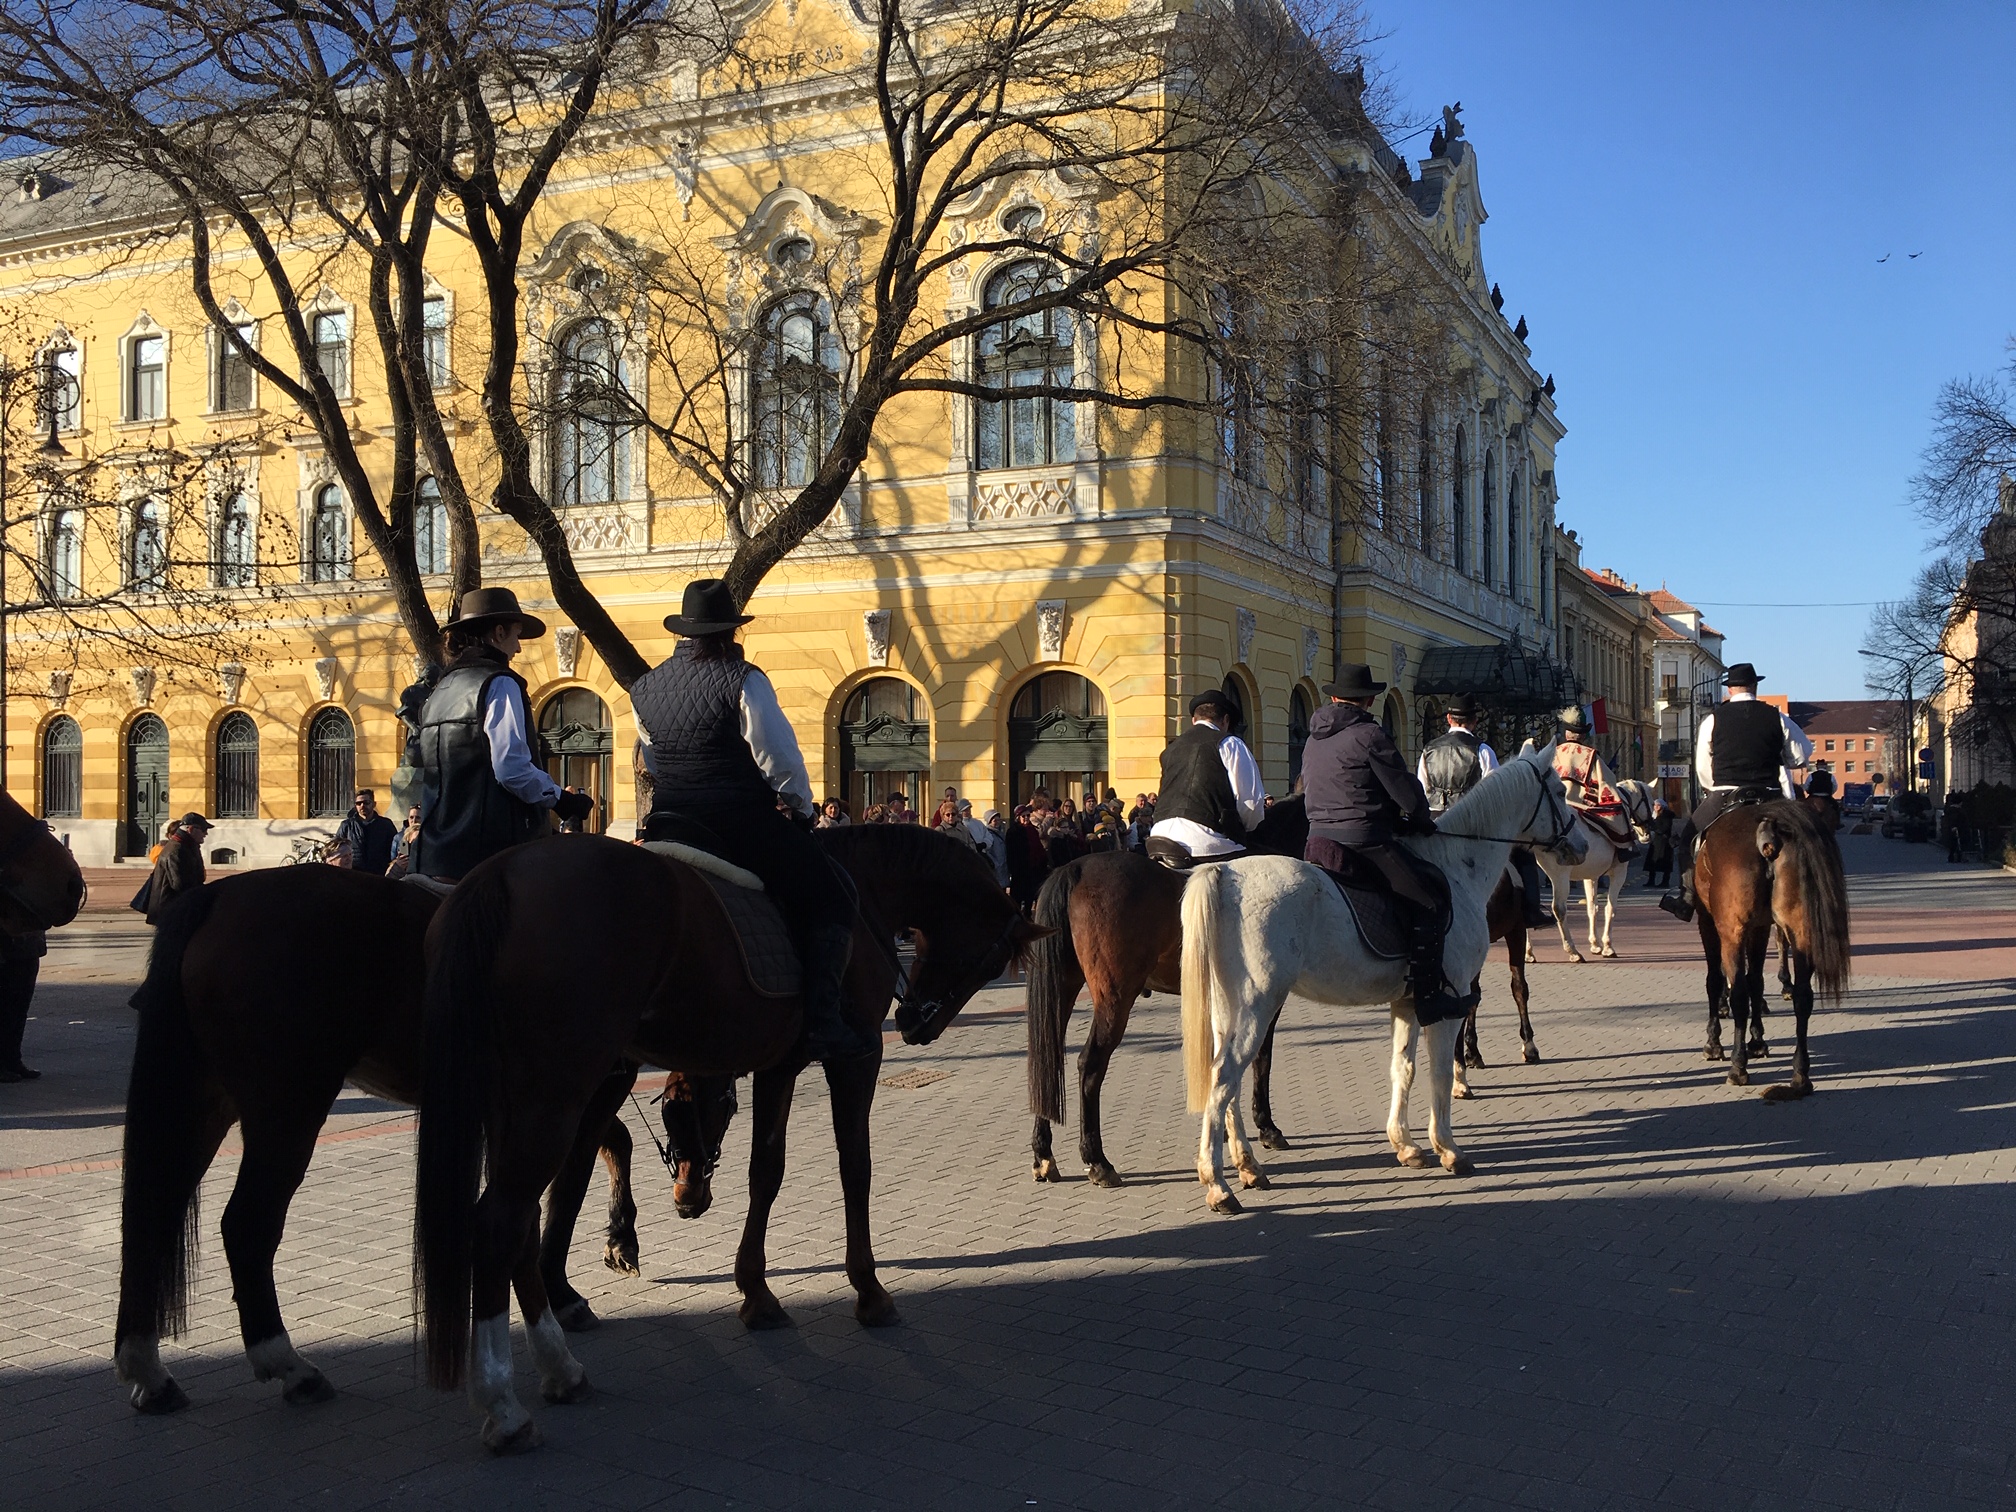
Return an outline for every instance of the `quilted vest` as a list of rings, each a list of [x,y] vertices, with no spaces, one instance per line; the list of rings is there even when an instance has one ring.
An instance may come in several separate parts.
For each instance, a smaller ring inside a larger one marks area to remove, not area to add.
[[[1423,764],[1427,779],[1425,786],[1431,810],[1437,813],[1444,811],[1483,778],[1480,754],[1481,738],[1466,730],[1451,729],[1428,744],[1423,751]]]
[[[484,699],[490,684],[500,676],[514,680],[524,694],[525,682],[505,667],[483,658],[452,665],[441,677],[422,710],[417,743],[421,777],[422,829],[414,847],[413,870],[423,875],[460,878],[494,853],[547,832],[546,811],[514,797],[497,782],[492,769],[490,744],[482,726]]]
[[[630,689],[634,712],[650,736],[655,773],[653,810],[672,812],[756,804],[768,808],[776,797],[741,732],[741,691],[751,668],[738,651],[732,658],[700,660],[692,656],[693,640],[680,641],[672,657],[646,673]]]
[[[1161,777],[1155,815],[1157,821],[1175,818],[1189,819],[1233,841],[1243,841],[1246,834],[1229,776],[1218,751],[1229,736],[1208,724],[1195,723],[1165,750],[1161,758]]]

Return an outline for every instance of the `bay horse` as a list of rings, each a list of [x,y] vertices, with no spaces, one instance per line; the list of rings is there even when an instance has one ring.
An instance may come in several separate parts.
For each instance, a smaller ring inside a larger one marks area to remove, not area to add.
[[[157,927],[146,978],[134,998],[139,1026],[126,1106],[116,1367],[137,1411],[159,1415],[187,1406],[188,1396],[160,1362],[159,1339],[183,1328],[200,1183],[232,1123],[240,1127],[244,1152],[222,1227],[245,1350],[257,1380],[279,1380],[289,1403],[320,1402],[335,1395],[325,1376],[292,1348],[280,1309],[272,1267],[292,1199],[308,1169],[320,1131],[345,1080],[390,1101],[415,1104],[420,1095],[425,934],[441,898],[422,886],[339,867],[266,868],[219,879],[176,901]],[[594,1326],[593,1312],[566,1279],[567,1250],[599,1147],[610,1173],[609,1234],[603,1258],[613,1270],[638,1274],[630,1138],[616,1112],[637,1074],[625,1065],[599,1088],[555,1188],[540,1262],[549,1292],[563,1298],[573,1328]],[[704,1154],[687,1149],[675,1177],[675,1204],[685,1217],[705,1210]],[[699,1106],[719,1112],[718,1094]]]
[[[0,790],[0,933],[17,936],[59,928],[73,921],[82,905],[86,890],[80,868],[68,848],[55,835],[46,821],[34,817],[8,793]]]
[[[1569,962],[1584,963],[1586,958],[1575,947],[1567,920],[1573,881],[1582,881],[1589,925],[1588,934],[1591,953],[1606,960],[1617,957],[1611,939],[1615,903],[1628,872],[1630,849],[1613,838],[1606,830],[1577,809],[1577,821],[1587,843],[1584,859],[1571,867],[1544,859],[1540,862],[1549,879],[1552,915]],[[1651,790],[1642,782],[1627,780],[1614,783],[1626,822],[1639,841],[1648,841],[1653,816]],[[1607,877],[1608,888],[1600,888]]]
[[[1181,1014],[1188,1107],[1202,1114],[1198,1174],[1212,1211],[1235,1214],[1241,1207],[1222,1179],[1227,1138],[1244,1187],[1265,1187],[1266,1178],[1246,1141],[1238,1109],[1238,1084],[1291,991],[1322,1003],[1350,1006],[1388,1005],[1392,1023],[1391,1102],[1387,1134],[1401,1165],[1424,1166],[1429,1163],[1406,1129],[1406,1107],[1418,1049],[1425,1034],[1430,1089],[1430,1142],[1447,1171],[1468,1175],[1472,1164],[1455,1143],[1449,1121],[1458,1015],[1421,1027],[1406,988],[1406,962],[1375,957],[1364,945],[1350,909],[1329,876],[1311,864],[1282,857],[1255,857],[1205,869],[1184,891]],[[1458,799],[1437,821],[1437,833],[1398,842],[1439,868],[1448,880],[1452,913],[1442,952],[1446,975],[1451,982],[1476,981],[1489,948],[1486,904],[1501,880],[1513,842],[1528,841],[1573,852],[1580,839],[1547,748],[1508,761]]]
[[[513,1391],[508,1302],[515,1287],[546,1401],[575,1402],[587,1392],[586,1372],[568,1350],[541,1283],[533,1243],[539,1193],[553,1180],[608,1069],[620,1056],[707,1077],[754,1072],[750,1208],[734,1269],[744,1324],[757,1329],[789,1321],[764,1277],[766,1221],[783,1182],[785,1129],[795,1080],[806,1065],[799,1000],[754,990],[719,900],[694,868],[635,846],[583,835],[520,845],[475,867],[439,911],[430,941],[414,1246],[429,1382],[448,1390],[467,1382],[488,1446],[499,1452],[535,1445],[537,1427]],[[861,908],[843,988],[846,1016],[876,1047],[874,1054],[826,1066],[846,1216],[846,1273],[856,1292],[855,1318],[868,1327],[897,1322],[895,1305],[877,1278],[869,1231],[870,1115],[880,1061],[880,1028],[893,995],[905,1043],[932,1044],[975,991],[1003,973],[1044,930],[1023,918],[980,855],[949,837],[914,826],[862,826],[816,832],[829,858],[853,880]],[[890,942],[904,928],[915,933],[918,957],[906,978]]]
[[[1837,1002],[1846,988],[1850,965],[1847,891],[1838,844],[1815,811],[1799,802],[1774,799],[1729,807],[1700,838],[1695,860],[1696,917],[1707,965],[1708,1026],[1706,1059],[1725,1059],[1719,1018],[1725,1007],[1733,1025],[1728,1084],[1747,1086],[1751,1032],[1762,1017],[1764,968],[1774,927],[1791,945],[1795,1046],[1791,1080],[1762,1094],[1769,1100],[1793,1100],[1813,1093],[1808,1050],[1808,1024],[1816,993]]]
[[[1509,876],[1502,876],[1487,902],[1486,915],[1490,942],[1505,941],[1510,977],[1510,990],[1518,1015],[1523,1062],[1530,1064],[1541,1061],[1529,1015],[1529,989],[1526,972],[1528,935],[1524,898]],[[1481,1001],[1481,977],[1473,979],[1472,990],[1479,998],[1466,1015],[1456,1050],[1453,1096],[1461,1100],[1472,1097],[1465,1071],[1485,1068],[1477,1038],[1477,1016]]]
[[[1035,902],[1034,920],[1054,932],[1030,949],[1027,1000],[1028,1074],[1034,1178],[1040,1183],[1064,1180],[1052,1152],[1052,1124],[1064,1119],[1064,1056],[1067,1025],[1081,989],[1090,985],[1094,1013],[1079,1057],[1080,1153],[1091,1185],[1110,1188],[1124,1183],[1103,1152],[1099,1101],[1108,1063],[1124,1036],[1134,1003],[1151,989],[1173,994],[1180,990],[1181,898],[1190,871],[1178,871],[1134,852],[1119,851],[1082,857],[1049,874]],[[1247,839],[1249,853],[1301,857],[1308,832],[1305,802],[1300,793],[1272,804]],[[1254,1064],[1254,1119],[1263,1147],[1290,1148],[1271,1115],[1272,1028]]]
[[[1842,827],[1838,799],[1831,794],[1805,793],[1797,800],[1814,814],[1823,830],[1836,835]],[[1784,931],[1779,928],[1776,932],[1779,949],[1779,967],[1778,976],[1781,997],[1788,1002],[1793,999],[1792,947]],[[1753,1040],[1751,1049],[1756,1050],[1762,1038],[1761,1031]]]

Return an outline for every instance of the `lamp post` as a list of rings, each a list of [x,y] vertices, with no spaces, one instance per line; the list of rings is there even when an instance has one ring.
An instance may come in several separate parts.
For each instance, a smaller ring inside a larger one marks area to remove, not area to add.
[[[1895,663],[1903,672],[1903,734],[1905,746],[1904,759],[1907,792],[1916,793],[1917,742],[1915,728],[1914,676],[1917,665],[1924,659],[1922,655],[1909,657],[1864,649],[1857,652],[1864,657]]]
[[[52,360],[24,366],[0,358],[0,791],[5,789],[8,769],[8,702],[9,698],[7,636],[7,541],[9,493],[9,445],[14,407],[25,390],[37,411],[38,429],[46,422],[46,433],[36,452],[45,468],[68,454],[57,435],[61,421],[72,405],[76,379]]]

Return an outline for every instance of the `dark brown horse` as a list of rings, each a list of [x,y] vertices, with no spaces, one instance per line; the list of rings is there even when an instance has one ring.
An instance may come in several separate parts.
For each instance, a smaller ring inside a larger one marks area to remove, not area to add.
[[[1839,847],[1814,810],[1790,801],[1774,800],[1731,808],[1702,837],[1695,862],[1697,920],[1707,964],[1708,1028],[1706,1055],[1711,1061],[1725,1059],[1719,1016],[1725,1004],[1732,1022],[1729,1083],[1747,1086],[1752,1027],[1762,1019],[1764,966],[1774,927],[1782,931],[1792,950],[1792,987],[1796,1032],[1793,1071],[1788,1086],[1769,1088],[1764,1095],[1775,1100],[1801,1098],[1813,1092],[1808,1051],[1808,1023],[1816,991],[1836,1002],[1845,988],[1849,970],[1848,903]]]
[[[745,1324],[763,1328],[787,1321],[764,1276],[767,1217],[783,1182],[785,1125],[796,1076],[806,1065],[799,1000],[756,991],[718,901],[698,871],[640,848],[587,836],[518,846],[478,866],[440,909],[430,943],[425,1080],[421,1108],[415,1273],[422,1289],[429,1380],[445,1388],[468,1382],[491,1448],[503,1451],[536,1443],[535,1425],[513,1392],[508,1303],[515,1288],[547,1401],[580,1400],[587,1382],[547,1304],[533,1245],[539,1195],[555,1177],[611,1064],[623,1056],[699,1076],[755,1072],[750,1210],[735,1268]],[[876,1040],[891,997],[901,992],[896,1024],[909,1044],[931,1044],[974,992],[1004,971],[1041,930],[1020,917],[983,859],[953,839],[911,826],[866,826],[819,832],[829,857],[854,880],[862,910],[844,988],[849,1021]],[[857,1293],[855,1316],[867,1326],[895,1322],[895,1307],[876,1277],[869,1232],[870,1118],[880,1051],[826,1068],[846,1211],[848,1276]],[[891,940],[903,928],[915,932],[919,956],[905,981]]]
[[[1523,1062],[1530,1064],[1541,1061],[1529,1015],[1529,991],[1526,973],[1528,932],[1523,894],[1506,876],[1500,880],[1486,906],[1491,941],[1505,941],[1509,966],[1511,992],[1518,1014]],[[1466,1069],[1483,1069],[1486,1064],[1480,1053],[1476,1028],[1479,1003],[1469,1011],[1459,1042],[1454,1096],[1465,1099],[1471,1096],[1464,1073]],[[1473,991],[1480,989],[1481,982],[1473,982]]]
[[[85,897],[85,884],[77,864],[66,846],[53,834],[45,821],[36,818],[5,792],[0,792],[0,934],[15,936],[58,928],[73,921]]]
[[[1181,900],[1186,874],[1131,852],[1107,852],[1079,858],[1049,875],[1036,901],[1035,920],[1054,932],[1031,948],[1027,1003],[1028,1072],[1034,1176],[1038,1182],[1063,1180],[1052,1150],[1052,1124],[1064,1120],[1063,1066],[1068,1022],[1081,989],[1090,986],[1093,1005],[1092,1023],[1079,1058],[1080,1152],[1092,1185],[1117,1188],[1123,1180],[1103,1153],[1099,1100],[1107,1065],[1124,1036],[1134,1003],[1149,990],[1180,992]],[[1299,794],[1273,804],[1247,841],[1251,853],[1301,856],[1308,831],[1305,804]],[[1253,1064],[1255,1127],[1264,1148],[1288,1149],[1289,1143],[1270,1115],[1273,1029]]]
[[[323,1401],[334,1394],[326,1379],[290,1346],[277,1298],[272,1266],[291,1201],[310,1164],[318,1135],[345,1080],[397,1102],[416,1103],[420,1092],[425,934],[440,899],[421,887],[336,867],[265,869],[225,878],[178,900],[161,922],[135,1006],[141,1015],[127,1103],[122,1220],[121,1296],[115,1334],[116,1367],[142,1412],[170,1413],[188,1400],[159,1359],[159,1336],[179,1332],[185,1317],[189,1249],[197,1239],[197,1190],[227,1130],[238,1122],[245,1153],[221,1224],[247,1355],[259,1380],[278,1379],[289,1402]],[[629,1176],[630,1138],[615,1112],[635,1079],[635,1067],[624,1067],[600,1087],[555,1188],[541,1262],[549,1291],[570,1305],[574,1326],[593,1326],[593,1315],[565,1278],[567,1248],[599,1146],[610,1166],[611,1194],[606,1264],[635,1275],[638,1247]],[[674,1198],[683,1213],[706,1202],[694,1155],[689,1154]]]
[[[1837,834],[1842,827],[1838,800],[1833,795],[1807,793],[1797,800],[1813,813],[1823,829],[1830,834]],[[1776,930],[1779,949],[1779,967],[1778,976],[1781,998],[1790,1002],[1793,997],[1792,947],[1783,929]],[[1753,1039],[1753,1048],[1762,1041],[1761,1031]]]

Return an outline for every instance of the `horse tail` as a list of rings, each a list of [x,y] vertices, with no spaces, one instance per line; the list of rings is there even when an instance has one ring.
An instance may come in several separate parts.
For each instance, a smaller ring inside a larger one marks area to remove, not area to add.
[[[1192,1113],[1206,1110],[1215,1072],[1214,992],[1216,987],[1216,960],[1222,911],[1219,893],[1224,868],[1212,867],[1190,875],[1182,896],[1181,1018],[1187,1104]]]
[[[474,1211],[482,1174],[486,1114],[495,1059],[491,1006],[492,965],[510,926],[510,894],[501,868],[493,867],[457,887],[441,908],[425,1001],[424,1069],[419,1123],[413,1273],[417,1305],[424,1320],[426,1369],[430,1384],[451,1390],[463,1382],[469,1345]]]
[[[120,1303],[115,1328],[115,1348],[131,1335],[177,1336],[185,1326],[188,1284],[200,1237],[199,1187],[213,1151],[206,1136],[212,1105],[206,1059],[196,1035],[182,984],[182,965],[190,943],[211,915],[222,885],[194,889],[165,912],[152,944],[146,977],[130,1002],[140,1016],[126,1102],[122,1183]]]
[[[1082,866],[1075,862],[1052,872],[1043,884],[1033,909],[1035,924],[1056,931],[1034,942],[1029,948],[1027,1011],[1029,1102],[1034,1117],[1056,1123],[1064,1122],[1064,1081],[1065,1037],[1068,1018],[1083,981],[1070,928],[1070,899],[1082,875]]]
[[[1799,908],[1784,912],[1778,910],[1779,893],[1774,888],[1774,920],[1791,935],[1795,948],[1809,959],[1820,996],[1837,1003],[1846,989],[1850,972],[1849,908],[1844,870],[1837,840],[1808,808],[1786,802],[1777,806],[1760,822],[1757,839],[1760,851],[1772,860],[1781,878],[1789,870]]]

